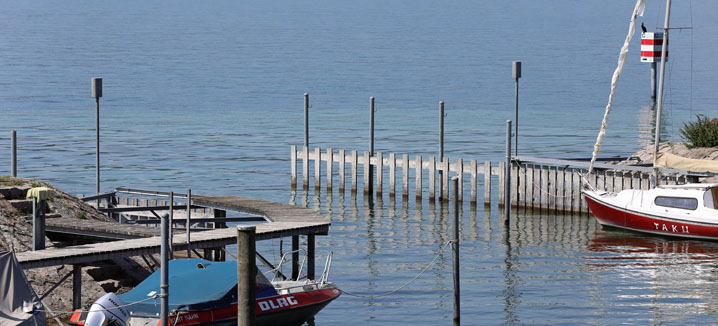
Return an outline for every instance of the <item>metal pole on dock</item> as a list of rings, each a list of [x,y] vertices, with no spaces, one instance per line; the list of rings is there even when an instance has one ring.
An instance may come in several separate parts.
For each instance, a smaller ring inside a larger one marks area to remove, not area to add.
[[[514,135],[515,139],[515,155],[518,156],[518,119],[519,87],[519,80],[521,77],[521,61],[514,61],[512,68],[512,75],[515,80],[515,127],[514,125],[515,131]]]
[[[504,222],[508,225],[509,223],[511,207],[511,124],[512,124],[511,120],[506,120],[506,161],[505,166],[504,189],[504,201],[505,217]]]
[[[459,224],[460,226],[459,211],[458,182],[459,178],[456,176],[451,179],[452,184],[453,216],[453,230],[452,245],[453,274],[454,294],[454,312],[453,319],[454,325],[460,325],[460,285],[459,252],[459,244],[460,240],[459,233]]]
[[[304,93],[304,146],[308,148],[309,146],[309,95],[308,93]]]
[[[370,195],[373,194],[374,173],[374,169],[370,164],[371,158],[374,157],[374,131],[375,121],[374,117],[375,109],[374,107],[375,99],[374,97],[370,97],[370,139],[369,154],[370,152],[369,162],[365,162],[369,167],[368,172],[369,170],[369,174],[368,181],[369,179],[367,191]],[[381,173],[381,171],[378,172]]]
[[[439,162],[443,162],[444,152],[444,119],[445,115],[444,112],[444,102],[440,100],[439,104],[440,108],[440,117],[439,122],[440,120],[439,143],[439,159],[438,157]],[[444,188],[443,181],[443,170],[439,170],[439,178],[440,182],[439,189],[439,198],[444,198],[443,192]]]
[[[173,211],[174,197],[174,193],[170,191],[169,196],[169,249],[169,255],[170,259],[173,259]]]
[[[256,226],[237,226],[237,300],[237,326],[250,326],[255,324],[256,286],[256,263],[255,259],[256,251]]]
[[[191,189],[187,189],[187,198],[186,219],[186,231],[187,253],[187,257],[191,259],[191,249],[190,242],[191,244],[190,233],[190,228],[191,222],[190,224],[191,212]]]
[[[11,133],[11,176],[13,177],[17,177],[17,155],[16,134],[16,130],[12,130]]]
[[[102,78],[96,77],[91,79],[92,81],[92,97],[94,97],[96,101],[96,166],[96,194],[99,195],[100,193],[100,142],[99,111],[100,111],[99,104],[99,100],[102,95]],[[97,201],[97,207],[100,208],[100,198]]]
[[[160,295],[161,299],[160,325],[168,325],[168,318],[169,310],[168,301],[169,291],[168,293],[169,286],[168,282],[169,266],[169,244],[168,246],[169,238],[169,221],[170,217],[168,214],[164,214],[161,220],[161,283],[160,287],[161,291]]]

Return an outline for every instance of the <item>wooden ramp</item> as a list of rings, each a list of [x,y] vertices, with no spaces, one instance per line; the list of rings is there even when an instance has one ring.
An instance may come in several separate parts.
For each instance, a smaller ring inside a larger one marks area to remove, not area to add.
[[[311,209],[253,199],[230,196],[214,197],[198,196],[192,199],[195,203],[221,209],[250,212],[263,216],[268,222],[256,223],[256,240],[263,240],[283,237],[305,235],[327,235],[331,219],[323,217]],[[146,234],[152,237],[49,249],[17,253],[18,260],[24,269],[36,268],[69,264],[80,264],[114,258],[160,253],[161,238],[153,234]],[[237,232],[235,228],[227,228],[204,231],[192,234],[190,248],[195,249],[213,248],[228,245],[235,244]],[[154,229],[138,226],[106,222],[83,222],[79,220],[75,223],[78,229],[94,232],[101,225],[96,223],[104,223],[105,231],[116,228],[118,234],[138,235],[142,228],[146,232],[158,232]],[[176,232],[173,237],[173,250],[178,251],[187,250],[186,235]]]

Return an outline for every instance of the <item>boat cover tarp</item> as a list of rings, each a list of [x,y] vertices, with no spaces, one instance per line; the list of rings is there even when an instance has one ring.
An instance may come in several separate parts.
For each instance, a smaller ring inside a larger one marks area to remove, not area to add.
[[[693,172],[705,172],[718,173],[718,161],[710,160],[692,159],[683,157],[668,153],[658,153],[653,167],[675,169]]]
[[[224,307],[236,302],[237,284],[237,266],[236,261],[220,262],[214,262],[201,259],[179,259],[169,261],[169,310],[204,310]],[[118,296],[128,305],[148,298],[160,293],[161,271],[157,270],[132,290]],[[160,298],[128,306],[128,310],[137,315],[154,316],[160,312]],[[260,298],[277,295],[276,290],[262,273],[257,269],[256,286],[256,297]]]
[[[32,288],[28,283],[24,273],[13,252],[0,252],[0,268],[2,268],[2,274],[0,274],[0,286],[1,290],[0,303],[0,325],[20,325],[24,326],[31,325],[46,325],[44,312],[37,310],[41,306],[36,294]]]

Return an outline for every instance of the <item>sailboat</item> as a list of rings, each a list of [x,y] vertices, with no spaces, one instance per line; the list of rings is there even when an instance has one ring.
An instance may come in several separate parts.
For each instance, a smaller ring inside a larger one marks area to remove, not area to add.
[[[649,190],[627,189],[617,193],[593,189],[586,189],[582,191],[591,211],[601,225],[666,236],[713,240],[718,240],[718,184],[694,184],[680,185],[661,185]],[[660,123],[662,104],[662,98],[667,46],[662,46],[657,103],[655,142],[654,153],[654,172],[660,167],[668,167],[688,169],[697,167],[705,172],[718,172],[718,162],[682,159],[667,153],[658,153]],[[644,0],[637,0],[626,41],[622,47],[618,65],[613,77],[611,93],[602,125],[597,140],[588,174],[592,173],[593,165],[605,134],[605,128],[613,97],[627,54],[628,44],[634,32],[636,16],[641,15],[644,7]],[[667,0],[663,39],[663,44],[667,45],[671,0]]]

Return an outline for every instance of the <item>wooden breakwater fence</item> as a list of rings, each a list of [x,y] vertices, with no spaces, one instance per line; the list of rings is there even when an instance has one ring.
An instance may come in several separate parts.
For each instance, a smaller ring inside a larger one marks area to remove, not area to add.
[[[337,187],[341,193],[346,190],[348,177],[351,193],[357,193],[359,186],[359,171],[362,171],[362,184],[365,195],[372,192],[379,196],[385,192],[384,183],[388,183],[389,196],[397,196],[397,175],[401,176],[400,191],[404,198],[411,197],[410,184],[414,184],[413,196],[420,201],[427,191],[429,200],[448,202],[450,174],[458,177],[459,183],[458,198],[464,201],[468,192],[468,199],[473,205],[483,200],[484,206],[492,203],[492,190],[497,192],[498,205],[503,206],[506,202],[503,187],[506,177],[506,163],[474,160],[456,159],[451,163],[446,156],[439,160],[435,156],[425,157],[417,155],[377,152],[372,156],[368,150],[361,153],[355,150],[310,148],[292,145],[290,150],[291,182],[293,188],[298,185],[298,165],[301,160],[302,187],[308,188],[312,177],[315,190],[324,187],[329,191]],[[511,206],[558,212],[589,213],[588,207],[581,193],[585,180],[596,188],[608,191],[619,191],[623,189],[649,189],[656,184],[652,167],[613,164],[597,162],[594,166],[594,173],[586,176],[589,160],[567,159],[553,159],[518,156],[511,158]],[[681,184],[695,181],[695,178],[703,175],[678,170],[660,169],[659,184]],[[376,170],[370,174],[370,167]],[[600,161],[617,160],[613,158]],[[478,198],[481,192],[484,198]],[[428,184],[423,184],[426,177]],[[388,180],[384,179],[388,173]]]

